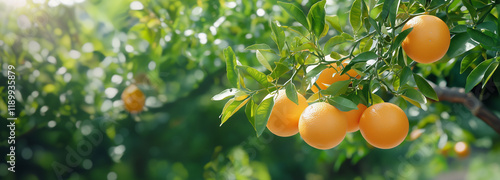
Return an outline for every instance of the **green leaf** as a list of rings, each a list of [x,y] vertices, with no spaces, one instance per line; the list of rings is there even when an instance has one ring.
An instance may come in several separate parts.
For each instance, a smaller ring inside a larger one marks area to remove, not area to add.
[[[250,98],[246,98],[245,100],[241,101],[237,101],[233,99],[229,100],[226,104],[221,115],[221,122],[220,126],[221,126],[233,115],[242,107],[248,102]]]
[[[355,33],[359,30],[362,24],[362,0],[354,0],[354,1],[352,4],[349,14],[349,20],[352,28]]]
[[[347,80],[343,81],[338,81],[333,83],[326,89],[321,92],[328,95],[337,96],[346,92],[351,82],[350,80]]]
[[[381,28],[374,19],[370,16],[368,18],[369,23],[374,27],[374,29],[378,32],[376,33],[381,34]]]
[[[291,82],[285,87],[286,89],[286,94],[289,100],[290,100],[296,104],[299,105],[297,91],[294,84]]]
[[[248,75],[254,79],[261,85],[264,87],[266,87],[270,86],[270,84],[267,79],[267,76],[263,73],[251,67],[247,66],[236,66],[241,70],[242,70],[248,74]]]
[[[463,33],[467,32],[467,26],[465,25],[458,25],[454,27],[449,31],[455,34]]]
[[[388,17],[389,15],[390,24],[391,22],[391,27],[395,27],[396,19],[397,14],[400,2],[400,0],[396,0],[396,1],[392,3],[389,14]]]
[[[487,83],[492,76],[495,72],[497,69],[499,65],[499,62],[497,61],[493,61],[495,62],[491,63],[487,70],[486,69],[485,76],[483,78],[483,83],[482,88],[484,88]]]
[[[494,72],[493,81],[497,89],[497,91],[499,91],[500,93],[500,70],[498,70]]]
[[[326,42],[324,46],[324,50],[327,51],[327,50],[330,51],[333,47],[334,46],[338,44],[346,42],[345,38],[343,36],[339,35],[335,36],[331,38]]]
[[[263,100],[257,107],[255,114],[255,122],[256,132],[258,137],[262,134],[266,127],[267,123],[268,120],[271,114],[274,104],[274,96],[270,96]]]
[[[386,0],[383,5],[382,11],[379,17],[381,18],[380,21],[380,22],[384,22],[385,20],[388,16],[391,10],[392,5],[394,2],[394,0]]]
[[[417,90],[412,88],[407,88],[403,93],[402,97],[409,102],[420,108],[421,108],[421,105],[419,104],[424,104],[427,102],[425,97],[424,96],[421,92]],[[411,100],[413,101],[410,101]]]
[[[468,54],[462,59],[460,69],[460,74],[462,74],[480,55],[480,53],[478,52],[476,53],[472,53]]]
[[[299,46],[292,49],[293,52],[304,51],[304,50],[313,51],[315,49],[315,45],[312,43],[306,43],[304,44],[303,44]]]
[[[407,104],[404,98],[400,96],[398,96],[394,102],[394,104],[398,106],[403,109],[406,109],[407,108]]]
[[[371,51],[366,51],[368,52],[364,52],[358,55],[351,60],[349,64],[345,66],[341,74],[341,75],[346,73],[348,71],[356,64],[362,62],[367,62],[368,60],[377,59],[378,57],[379,56],[375,53]]]
[[[408,67],[406,66],[402,69],[401,74],[400,81],[400,85],[405,85],[408,81],[412,75],[413,74],[411,69]]]
[[[339,32],[342,33],[343,31],[340,24],[339,17],[336,15],[328,15],[330,16],[326,16],[326,21],[335,29]]]
[[[251,97],[250,99],[251,99],[247,104],[245,109],[245,113],[247,117],[247,118],[252,125],[255,131],[256,131],[255,120],[255,112],[257,108],[257,103],[256,105],[254,101]]]
[[[451,38],[450,45],[450,46],[447,52],[447,57],[448,55],[451,59],[452,58],[456,57],[472,49],[478,45],[478,43],[471,39],[468,33],[459,33],[461,34],[457,34]]]
[[[283,63],[275,62],[276,65],[274,69],[270,75],[272,78],[276,79],[280,77],[282,75],[291,70],[285,65]]]
[[[312,6],[307,16],[308,19],[310,24],[310,31],[314,33],[317,37],[320,37],[324,29],[325,23],[325,16],[326,16],[324,7],[326,2],[327,1],[323,0],[318,2],[313,5]]]
[[[337,60],[343,58],[340,56],[341,55],[336,52],[331,52],[330,55],[331,58]]]
[[[256,56],[260,64],[264,66],[264,67],[270,71],[272,71],[272,68],[269,63],[267,59],[262,54],[258,49],[256,52]]]
[[[497,45],[498,41],[498,40],[485,34],[480,31],[470,28],[469,29],[468,27],[467,32],[473,40],[474,40],[482,44],[483,45],[490,47],[493,47]]]
[[[232,87],[237,87],[238,83],[238,75],[236,69],[236,57],[231,47],[230,46],[226,48],[223,53],[224,53],[225,58],[226,62],[226,67],[227,75],[229,82],[234,86]]]
[[[469,13],[471,16],[474,23],[474,19],[475,19],[477,14],[476,12],[476,8],[472,7],[474,6],[472,5],[470,0],[462,0],[463,5],[466,7],[469,12]]]
[[[271,29],[273,33],[272,40],[277,44],[280,54],[284,46],[285,39],[285,35],[283,29],[277,25],[277,22],[270,22]]]
[[[374,104],[383,103],[384,101],[381,97],[373,93],[371,95],[373,103]]]
[[[391,51],[396,49],[401,46],[401,44],[407,36],[413,29],[413,27],[410,28],[405,30],[400,33],[399,34],[395,39],[394,42],[391,47],[392,49]]]
[[[244,49],[249,50],[257,50],[266,51],[273,52],[273,51],[269,45],[265,44],[255,44],[250,46],[249,46],[246,48]]]
[[[298,7],[295,5],[291,3],[289,3],[278,1],[278,5],[289,14],[297,21],[303,25],[306,29],[309,29],[309,25],[305,15],[303,11]]]
[[[421,93],[427,97],[437,101],[439,101],[439,99],[435,91],[434,90],[427,81],[426,79],[425,79],[421,76],[417,74],[413,74],[414,79]]]
[[[218,101],[226,99],[235,95],[239,90],[235,88],[230,88],[232,89],[226,89],[220,93],[213,96],[211,100],[216,101]]]
[[[466,80],[465,90],[466,94],[468,92],[478,84],[483,78],[487,69],[493,61],[493,59],[489,59],[489,60],[484,61],[481,63],[474,69],[471,72],[468,76]]]
[[[332,105],[336,107],[338,109],[345,112],[348,111],[352,110],[356,110],[357,108],[357,104],[356,104],[350,100],[344,97],[340,96],[336,96],[334,97],[329,99]]]

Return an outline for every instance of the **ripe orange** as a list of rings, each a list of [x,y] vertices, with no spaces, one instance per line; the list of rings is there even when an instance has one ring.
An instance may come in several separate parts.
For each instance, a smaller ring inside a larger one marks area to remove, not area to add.
[[[287,98],[285,90],[280,90],[277,97],[275,99],[274,106],[266,126],[272,133],[278,136],[285,137],[295,135],[298,131],[298,124],[301,114],[308,105],[306,101],[305,97],[298,93],[297,93],[299,102],[299,106]]]
[[[324,69],[321,73],[316,82],[318,85],[322,90],[326,89],[329,85],[338,81],[343,81],[348,80],[351,78],[349,76],[353,77],[358,76],[357,72],[352,69],[346,72],[348,73],[341,75],[340,74],[342,71],[342,67],[338,67],[336,63],[331,63],[328,68]],[[318,89],[314,84],[311,88],[314,93],[318,93]],[[342,62],[343,66],[345,67],[348,63],[349,62]],[[327,61],[331,59],[332,60],[329,56],[326,56]]]
[[[446,53],[449,47],[450,43],[450,34],[448,26],[440,19],[434,16],[430,15],[423,15],[412,18],[403,27],[403,31],[409,28],[413,27],[413,29],[404,40],[402,43],[402,46],[407,55],[412,59],[417,62],[426,64],[435,62],[441,59]]]
[[[345,119],[345,114],[333,106],[327,103],[323,102],[319,102],[310,105],[305,109],[300,118],[299,125],[299,132],[304,141],[311,146],[318,149],[324,149],[322,150],[330,149],[338,145],[345,137],[347,130],[347,122]]]
[[[142,111],[145,104],[145,95],[136,85],[132,84],[126,88],[123,92],[121,96],[121,98],[125,106],[125,109],[131,113],[136,114],[134,113],[138,113]]]
[[[363,113],[367,108],[365,105],[360,103],[360,104],[357,105],[358,110],[353,110],[346,112],[343,113],[345,114],[347,121],[347,132],[354,132],[358,130],[359,130],[359,122],[360,118]]]
[[[359,127],[362,135],[366,141],[375,147],[382,149],[389,149],[398,146],[404,140],[408,133],[409,129],[409,124],[407,116],[401,108],[393,104],[389,103],[381,103],[370,106],[366,109],[360,118]]]
[[[457,142],[454,147],[454,150],[458,157],[463,158],[467,157],[470,153],[470,149],[468,144],[464,142],[460,141],[462,142]]]

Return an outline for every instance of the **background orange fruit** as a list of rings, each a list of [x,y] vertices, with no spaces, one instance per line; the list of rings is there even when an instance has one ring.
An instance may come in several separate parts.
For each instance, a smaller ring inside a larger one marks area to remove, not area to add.
[[[458,157],[463,158],[467,157],[470,153],[470,149],[468,144],[464,142],[460,141],[461,142],[457,142],[454,146],[454,150]]]
[[[132,84],[126,88],[122,93],[121,98],[124,104],[126,110],[130,112],[131,113],[138,113],[142,111],[145,104],[145,95],[136,85]]]
[[[402,43],[402,46],[407,55],[412,59],[420,63],[432,63],[437,61],[441,59],[446,53],[449,47],[450,43],[450,34],[449,29],[445,22],[438,18],[434,16],[430,15],[423,15],[412,18],[404,25],[402,31],[412,27],[413,29],[404,40]]]
[[[274,106],[266,126],[272,133],[278,136],[285,137],[295,135],[298,131],[298,124],[301,114],[308,105],[306,101],[305,97],[298,93],[297,94],[299,102],[299,106],[287,98],[285,90],[280,90],[276,98],[275,99]]]
[[[345,118],[345,114],[333,106],[327,103],[323,102],[319,102],[310,105],[305,109],[300,118],[299,125],[299,131],[301,136],[306,143],[315,148],[320,149],[330,149],[340,144],[345,137],[347,130],[347,122]]]
[[[407,116],[401,108],[393,104],[389,103],[381,103],[370,106],[366,109],[360,118],[359,127],[362,135],[366,141],[375,147],[382,149],[389,149],[398,146],[404,140],[408,133],[409,129],[409,124]]]
[[[354,132],[358,130],[359,130],[359,121],[362,114],[367,108],[365,105],[360,103],[360,104],[357,105],[358,110],[353,110],[346,112],[343,113],[345,114],[347,121],[347,132]]]

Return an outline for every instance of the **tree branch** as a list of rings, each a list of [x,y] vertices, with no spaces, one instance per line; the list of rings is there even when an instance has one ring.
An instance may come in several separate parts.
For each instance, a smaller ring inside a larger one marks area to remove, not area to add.
[[[446,101],[454,103],[460,103],[464,105],[468,109],[469,109],[472,114],[482,120],[492,128],[500,135],[500,118],[498,117],[485,106],[479,99],[475,97],[473,93],[465,93],[465,88],[451,87],[452,88],[446,87],[440,87],[433,83],[428,81],[437,94],[440,101]]]

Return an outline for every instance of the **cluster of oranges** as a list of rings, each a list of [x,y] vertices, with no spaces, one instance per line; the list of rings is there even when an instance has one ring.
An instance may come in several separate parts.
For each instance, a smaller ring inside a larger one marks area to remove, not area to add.
[[[375,147],[383,149],[389,149],[398,146],[407,136],[409,129],[409,123],[407,117],[402,109],[395,105],[390,103],[383,103],[375,104],[367,108],[364,104],[359,104],[358,109],[344,112],[329,104],[324,102],[319,102],[308,105],[305,98],[301,94],[297,93],[298,99],[298,105],[288,99],[284,90],[280,90],[275,98],[275,103],[266,127],[274,134],[278,136],[285,137],[291,136],[299,133],[303,140],[312,147],[319,149],[330,149],[341,143],[347,133],[360,130],[362,135],[368,143]]]

